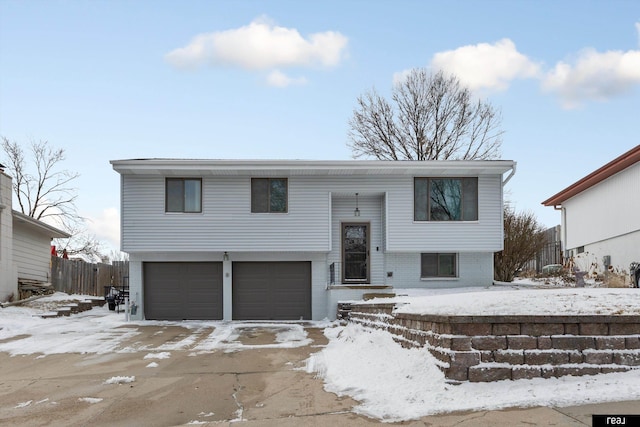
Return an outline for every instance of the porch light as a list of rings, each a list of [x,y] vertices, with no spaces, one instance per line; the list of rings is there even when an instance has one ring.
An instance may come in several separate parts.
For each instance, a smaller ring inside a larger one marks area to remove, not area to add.
[[[360,211],[358,205],[358,194],[360,193],[355,193],[356,199],[356,207],[354,211],[354,216],[359,217],[360,215]]]
[[[229,256],[228,252],[225,251],[223,257],[223,261],[229,261]]]

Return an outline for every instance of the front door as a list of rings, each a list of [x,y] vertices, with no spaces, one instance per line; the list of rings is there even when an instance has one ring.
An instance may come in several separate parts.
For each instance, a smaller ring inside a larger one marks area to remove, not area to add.
[[[342,275],[343,283],[369,283],[369,223],[342,223],[342,257],[343,273]]]

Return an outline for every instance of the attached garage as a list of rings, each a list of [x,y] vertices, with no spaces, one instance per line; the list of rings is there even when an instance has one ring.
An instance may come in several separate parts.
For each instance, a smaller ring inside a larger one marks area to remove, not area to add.
[[[232,267],[232,308],[234,320],[306,320],[311,319],[311,262],[233,262]]]
[[[143,267],[144,281],[144,304],[145,318],[151,320],[221,320],[223,316],[223,300],[222,291],[223,271],[221,262],[145,262]]]

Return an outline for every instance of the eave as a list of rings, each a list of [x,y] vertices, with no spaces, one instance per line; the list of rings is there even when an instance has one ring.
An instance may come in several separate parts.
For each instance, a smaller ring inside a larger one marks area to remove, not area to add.
[[[550,206],[557,207],[567,200],[601,182],[640,161],[640,144],[576,182],[541,203],[545,206]]]
[[[72,236],[69,233],[47,224],[41,221],[15,210],[12,211],[13,217],[13,221],[19,224],[23,224],[30,228],[37,230],[38,232],[46,235],[52,238],[68,238]]]
[[[152,175],[171,176],[191,174],[201,176],[235,176],[264,174],[289,176],[312,175],[327,176],[336,175],[347,176],[370,175],[418,175],[428,173],[456,176],[502,174],[515,168],[515,162],[510,160],[463,161],[456,160],[442,161],[387,161],[365,160],[234,160],[171,159],[131,159],[127,160],[110,160],[114,170],[123,175]]]

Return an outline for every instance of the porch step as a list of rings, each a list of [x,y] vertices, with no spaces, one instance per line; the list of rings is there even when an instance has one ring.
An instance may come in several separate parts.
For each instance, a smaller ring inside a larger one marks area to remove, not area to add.
[[[367,301],[372,299],[379,298],[392,298],[396,296],[396,294],[394,293],[367,293],[363,294],[363,300]]]

